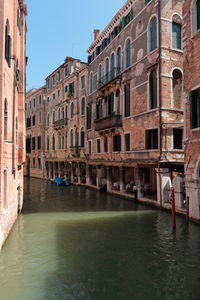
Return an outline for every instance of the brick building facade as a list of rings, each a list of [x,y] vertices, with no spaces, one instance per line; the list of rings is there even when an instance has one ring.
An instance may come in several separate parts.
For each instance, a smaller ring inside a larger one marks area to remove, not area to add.
[[[183,15],[184,29],[183,33],[184,39],[184,89],[185,111],[185,129],[186,127],[185,136],[185,176],[186,192],[189,202],[189,216],[195,219],[200,219],[200,0],[184,0]]]
[[[88,49],[88,64],[83,63],[76,59],[67,57],[64,63],[46,78],[46,90],[44,96],[44,107],[45,115],[43,137],[45,143],[43,171],[44,178],[49,179],[64,176],[74,184],[82,184],[99,189],[105,189],[109,192],[133,198],[136,194],[141,201],[150,202],[157,206],[170,207],[170,190],[173,184],[175,188],[176,202],[176,208],[183,211],[186,203],[183,190],[184,158],[183,142],[184,130],[183,75],[183,57],[187,76],[192,73],[191,70],[196,70],[193,64],[193,56],[189,55],[192,48],[194,55],[198,56],[197,33],[193,35],[192,44],[186,36],[190,26],[184,25],[184,32],[182,14],[183,2],[170,0],[166,1],[155,1],[127,0],[103,31],[94,30],[94,41]],[[198,132],[196,128],[190,129],[187,121],[186,156],[186,185],[188,193],[197,193],[197,188],[198,181],[196,177],[191,180],[194,170],[199,174],[197,154],[192,153],[199,147],[196,141]],[[188,120],[189,114],[189,91],[198,89],[198,72],[194,71],[195,85],[189,79],[185,85],[186,113]],[[185,7],[184,18],[185,22],[189,22],[190,17],[193,13],[196,17],[193,27],[198,26],[198,15],[193,8],[190,15]],[[190,216],[199,219],[198,213],[194,212],[197,208],[190,203]],[[187,65],[187,60],[191,60],[191,69]],[[188,54],[183,55],[183,44]],[[186,6],[192,1],[185,1]],[[190,137],[195,141],[189,142]],[[195,122],[199,122],[197,116]]]
[[[25,81],[25,67],[26,61],[25,56],[26,12],[25,0],[2,0],[0,3],[0,28],[1,32],[0,43],[0,104],[0,114],[1,118],[0,127],[0,211],[0,249],[17,217],[19,211],[21,211],[23,200],[23,165],[25,161],[25,128],[24,123]]]

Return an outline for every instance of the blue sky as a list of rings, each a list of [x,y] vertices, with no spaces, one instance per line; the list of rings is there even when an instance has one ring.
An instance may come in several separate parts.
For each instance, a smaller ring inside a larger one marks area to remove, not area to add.
[[[63,62],[66,56],[72,56],[80,59],[83,61],[87,61],[87,55],[86,51],[93,40],[93,31],[95,28],[102,30],[126,1],[124,0],[71,0],[26,0],[28,8],[28,12],[27,23],[28,27],[27,38],[27,55],[29,59],[27,69],[27,90],[36,87],[36,88],[42,86],[46,77]]]

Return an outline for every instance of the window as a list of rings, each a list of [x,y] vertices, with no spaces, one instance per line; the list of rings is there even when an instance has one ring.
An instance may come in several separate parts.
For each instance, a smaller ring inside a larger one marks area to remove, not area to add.
[[[19,126],[18,121],[18,117],[16,117],[16,129],[15,133],[16,139],[16,143],[18,146],[18,133],[19,127],[18,129]]]
[[[32,116],[32,126],[35,126],[35,116],[36,115]]]
[[[121,135],[116,135],[114,136],[113,137],[113,150],[114,152],[119,151],[121,151]]]
[[[64,135],[62,135],[62,139],[61,148],[63,151],[65,143],[64,142]]]
[[[195,90],[190,93],[190,125],[191,129],[195,128],[199,128],[200,126],[200,88],[196,90]]]
[[[26,151],[27,153],[31,153],[31,139],[32,138],[28,137],[26,139]]]
[[[68,86],[66,84],[65,86],[64,90],[65,88],[65,93],[69,92],[68,91]]]
[[[91,152],[92,148],[91,150],[92,147],[90,146],[92,146],[91,141],[88,141],[88,151],[91,155],[92,150]]]
[[[38,114],[38,124],[41,125],[42,121],[42,115],[41,110]]]
[[[10,34],[9,36],[10,30],[9,22],[7,19],[5,30],[5,58],[7,62],[9,67],[11,67],[11,55],[12,57],[11,52],[12,40]]]
[[[130,151],[130,133],[126,133],[128,134],[125,134],[125,151]]]
[[[103,105],[101,100],[100,100],[96,102],[96,119],[101,119],[103,116]]]
[[[71,130],[70,133],[70,146],[73,147],[74,145],[74,137],[73,130]]]
[[[52,138],[52,150],[55,151],[55,135],[53,133]]]
[[[84,128],[82,128],[81,131],[80,142],[80,146],[83,147],[85,146],[85,137]]]
[[[81,103],[81,114],[82,116],[85,115],[85,98],[82,98]]]
[[[61,150],[61,134],[59,134],[58,137],[58,149]]]
[[[55,75],[53,75],[52,80],[53,85],[55,85]]]
[[[20,35],[21,33],[21,15],[20,8],[18,8],[17,11],[17,25]]]
[[[40,150],[41,148],[41,136],[38,136],[37,139],[37,149]]]
[[[46,150],[49,151],[50,149],[49,136],[47,136],[46,144],[47,142],[46,146]]]
[[[76,129],[75,136],[75,146],[78,147],[79,145],[79,134],[78,129]]]
[[[131,43],[129,38],[126,42],[126,46],[125,50],[126,54],[126,60],[125,64],[126,68],[130,67],[131,63]]]
[[[48,96],[47,98],[47,102],[49,103],[49,99],[50,100]]]
[[[72,120],[74,116],[74,103],[71,103],[71,107],[70,116]]]
[[[38,158],[38,167],[40,170],[41,166],[41,158]]]
[[[96,141],[97,145],[96,143],[97,149],[97,153],[100,153],[101,151],[100,139],[97,139]]]
[[[53,111],[53,119],[52,117],[53,121],[53,125],[55,123],[56,117],[55,111]]]
[[[69,68],[68,64],[65,68],[65,76],[66,78],[69,74]]]
[[[99,66],[98,77],[99,78],[98,83],[99,88],[102,84],[102,66],[101,63]]]
[[[175,22],[173,22],[172,25],[172,47],[176,49],[182,49],[182,25]]]
[[[93,90],[93,73],[90,73],[90,94],[92,94]]]
[[[85,87],[85,76],[82,76],[81,79],[81,89],[84,89]]]
[[[35,109],[36,103],[36,101],[34,97],[33,102],[33,106]]]
[[[126,84],[124,87],[124,116],[126,117],[130,116],[130,84]]]
[[[27,128],[31,127],[31,117],[28,117],[26,120],[26,126]]]
[[[42,96],[40,94],[39,99],[39,105],[41,105],[42,100]]]
[[[108,95],[108,115],[112,115],[114,112],[114,93],[110,93],[112,94]]]
[[[114,78],[115,74],[115,55],[116,54],[112,53],[111,58],[111,79]]]
[[[106,152],[107,154],[108,150],[108,139],[106,136],[104,139],[104,152]]]
[[[119,47],[117,51],[117,73],[118,75],[121,71],[121,48]]]
[[[69,92],[72,96],[74,93],[74,82],[73,82],[69,84]]]
[[[149,77],[149,93],[150,103],[149,108],[152,109],[157,108],[157,77],[156,70],[152,70]]]
[[[173,72],[173,102],[174,108],[178,109],[182,109],[182,74],[180,70],[176,69]]]
[[[55,93],[53,93],[53,100],[55,100]]]
[[[4,104],[4,141],[8,140],[7,139],[8,124],[8,106],[7,99],[5,99]]]
[[[151,20],[149,27],[149,51],[152,51],[157,48],[157,21],[156,17],[153,17]]]
[[[109,81],[109,60],[107,57],[105,65],[105,76],[106,82]]]
[[[57,80],[59,83],[60,79],[60,70],[57,74]]]
[[[158,129],[149,129],[151,130],[146,130],[146,149],[158,149]]]
[[[197,30],[199,30],[200,28],[200,0],[195,0],[193,1],[192,14],[192,30],[194,34]]]
[[[90,105],[92,104],[88,105],[87,110],[87,129],[90,129],[91,128],[92,120],[92,105]]]
[[[145,4],[149,3],[151,0],[145,0]]]
[[[32,137],[32,150],[35,150],[35,137]]]
[[[58,98],[60,95],[60,90],[58,90]]]
[[[178,128],[174,128],[173,131],[173,148],[176,149],[183,149],[183,129]]]

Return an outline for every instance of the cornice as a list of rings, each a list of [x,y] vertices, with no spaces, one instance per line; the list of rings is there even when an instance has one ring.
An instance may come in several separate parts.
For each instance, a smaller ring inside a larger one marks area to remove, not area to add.
[[[117,13],[109,23],[106,27],[99,35],[97,38],[91,45],[88,49],[87,52],[90,54],[99,43],[100,42],[106,37],[111,30],[112,29],[116,26],[118,22],[123,16],[127,14],[129,10],[132,7],[133,3],[137,0],[127,0],[125,4],[123,6]]]

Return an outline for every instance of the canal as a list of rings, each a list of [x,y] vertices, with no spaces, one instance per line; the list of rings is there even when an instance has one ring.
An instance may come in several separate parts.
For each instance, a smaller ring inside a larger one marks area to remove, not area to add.
[[[24,211],[16,223],[0,257],[0,300],[7,300],[135,300],[142,299],[157,300],[174,299],[195,300],[200,299],[200,227],[194,224],[186,226],[184,218],[178,218],[176,233],[171,230],[171,216],[167,213],[140,205],[103,193],[96,192],[95,190],[78,187],[57,187],[52,184],[36,179],[25,179]]]

